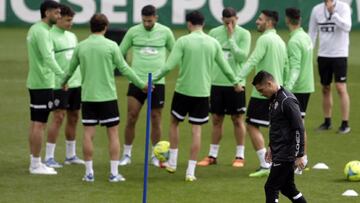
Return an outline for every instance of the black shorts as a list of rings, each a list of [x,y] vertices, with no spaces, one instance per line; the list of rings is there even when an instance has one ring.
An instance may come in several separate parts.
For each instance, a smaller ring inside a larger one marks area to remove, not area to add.
[[[335,82],[340,83],[345,83],[347,79],[347,58],[345,57],[330,58],[326,57],[319,57],[317,58],[318,62],[318,69],[320,77],[321,83],[322,85],[326,86],[331,84],[334,74]]]
[[[209,97],[193,97],[181,94],[177,92],[174,92],[174,95],[172,100],[171,109],[171,113],[177,120],[182,121],[184,120],[186,115],[189,114],[189,123],[194,124],[200,125],[208,122],[209,118],[208,114],[209,112]]]
[[[95,102],[82,102],[82,122],[84,126],[93,126],[99,124],[102,126],[111,127],[116,125],[120,122],[118,109],[117,100],[111,100],[113,101]]]
[[[162,84],[154,84],[155,87],[152,93],[151,106],[152,109],[163,108],[165,99],[165,86]],[[135,84],[130,83],[128,89],[127,96],[131,96],[135,98],[137,100],[143,105],[145,101],[147,98],[147,93],[145,93],[139,88],[134,85]]]
[[[294,93],[294,94],[299,102],[299,105],[301,113],[302,118],[305,118],[306,114],[307,107],[310,95],[310,93]]]
[[[54,100],[53,90],[51,89],[29,89],[30,99],[30,113],[31,121],[35,121],[45,123],[47,123],[49,115],[54,106],[53,100]]]
[[[212,86],[211,88],[210,105],[210,112],[215,114],[222,115],[226,114],[231,115],[244,114],[246,111],[246,106],[245,91],[239,92],[241,93],[235,92],[234,87],[230,86]]]
[[[70,88],[66,91],[62,90],[63,89],[54,90],[54,109],[73,110],[79,110],[81,105],[81,87],[77,87],[75,88]]]
[[[257,126],[261,126],[268,127],[270,123],[269,120],[269,109],[270,101],[267,99],[262,99],[251,97],[249,103],[247,110],[247,116],[246,121],[249,125],[250,124]]]

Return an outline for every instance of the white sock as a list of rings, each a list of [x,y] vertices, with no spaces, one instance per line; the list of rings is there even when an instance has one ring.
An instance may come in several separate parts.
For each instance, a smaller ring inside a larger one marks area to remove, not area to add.
[[[169,162],[170,167],[175,168],[177,167],[177,160],[178,154],[178,150],[177,148],[175,149],[170,148],[169,151],[169,159],[168,164]]]
[[[90,161],[85,161],[86,172],[85,172],[87,176],[89,174],[93,174],[94,176],[93,165],[93,161],[92,160]]]
[[[66,144],[66,158],[71,158],[75,156],[76,156],[76,142],[75,140],[71,141],[66,140],[65,142]]]
[[[132,145],[124,145],[124,153],[123,154],[128,156],[131,157]]]
[[[48,160],[50,158],[54,158],[54,155],[56,144],[50,143],[46,143],[46,153],[45,160]]]
[[[216,158],[217,158],[220,145],[216,144],[210,144],[209,156]]]
[[[244,145],[237,145],[236,148],[236,157],[244,159],[245,157],[244,156],[244,152],[245,148]]]
[[[31,154],[31,168],[35,168],[38,167],[41,163],[41,157],[33,157]]]
[[[111,170],[111,174],[114,176],[118,175],[118,167],[119,161],[117,160],[111,160],[110,163]]]
[[[195,160],[189,160],[188,163],[188,167],[186,171],[186,175],[195,176],[195,170],[197,161]]]
[[[256,151],[258,158],[260,162],[260,166],[264,168],[270,168],[270,164],[265,161],[265,156],[266,150],[267,149],[263,148],[261,149],[257,151]]]

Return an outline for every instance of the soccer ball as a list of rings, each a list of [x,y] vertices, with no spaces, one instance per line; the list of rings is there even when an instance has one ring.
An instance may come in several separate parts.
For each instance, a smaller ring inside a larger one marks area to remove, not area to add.
[[[344,169],[344,173],[347,180],[352,181],[360,181],[360,161],[356,161],[351,161],[346,164]]]
[[[169,153],[170,143],[167,141],[159,141],[155,146],[153,150],[155,156],[158,160],[162,162],[166,162],[167,161],[169,157]]]

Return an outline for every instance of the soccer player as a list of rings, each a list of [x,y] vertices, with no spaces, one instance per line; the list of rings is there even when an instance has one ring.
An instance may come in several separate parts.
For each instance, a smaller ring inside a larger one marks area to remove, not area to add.
[[[231,115],[236,143],[236,153],[232,165],[235,167],[244,167],[244,146],[246,129],[243,117],[246,110],[245,91],[239,93],[235,92],[232,83],[227,78],[216,64],[212,72],[212,83],[210,99],[210,110],[212,114],[212,139],[208,156],[198,163],[199,166],[206,166],[217,163],[217,158],[220,145],[219,144],[222,137],[223,123],[225,114]],[[222,49],[224,53],[224,57],[228,62],[237,76],[239,73],[249,53],[251,41],[250,32],[236,24],[238,18],[236,15],[236,9],[229,7],[223,10],[222,17],[223,25],[222,25],[210,30],[209,35],[215,38],[222,45]],[[245,81],[240,85],[245,86]]]
[[[118,132],[119,115],[114,74],[115,67],[117,67],[123,75],[129,79],[138,87],[146,91],[147,85],[134,72],[127,64],[122,56],[116,43],[103,37],[109,25],[107,17],[102,14],[94,14],[90,21],[90,27],[92,34],[86,39],[78,44],[70,62],[69,73],[65,81],[65,84],[73,74],[77,67],[80,65],[82,80],[81,101],[82,99],[82,122],[84,126],[83,149],[86,171],[82,181],[90,182],[94,182],[94,174],[92,157],[93,157],[93,140],[97,124],[107,127],[107,133],[109,142],[110,166],[111,167],[109,181],[114,182],[125,181],[125,179],[118,171],[120,147]]]
[[[288,198],[291,202],[300,203],[305,203],[306,201],[302,194],[297,189],[294,182],[294,166],[301,168],[304,167],[303,159],[304,151],[304,128],[300,110],[299,103],[294,95],[279,85],[271,74],[265,71],[260,71],[254,78],[252,83],[260,94],[270,99],[270,111],[269,148],[266,154],[266,162],[272,162],[270,174],[265,185],[266,201],[268,203],[273,203],[278,202],[279,191]]]
[[[349,133],[351,130],[349,126],[349,119],[350,101],[346,83],[347,79],[347,61],[349,45],[349,33],[351,29],[351,9],[346,3],[336,0],[324,0],[324,2],[317,5],[312,9],[309,25],[309,31],[308,31],[314,46],[316,42],[319,33],[318,67],[322,88],[322,95],[323,101],[322,106],[325,119],[323,123],[319,126],[318,130],[327,130],[331,129],[332,104],[333,105],[331,89],[332,78],[335,77],[335,86],[340,99],[342,122],[338,130],[338,133],[343,134]]]
[[[84,161],[80,159],[76,156],[76,143],[75,138],[77,121],[78,121],[81,98],[81,76],[80,71],[78,68],[75,73],[68,83],[69,87],[67,91],[62,90],[61,83],[61,78],[55,78],[54,101],[53,119],[48,129],[48,134],[46,148],[45,162],[48,167],[59,168],[63,166],[55,160],[54,155],[56,144],[56,140],[59,134],[60,128],[66,115],[67,119],[65,128],[66,146],[66,153],[65,164],[84,164]],[[77,42],[77,36],[68,30],[71,30],[73,18],[75,14],[71,8],[62,4],[60,5],[61,13],[61,17],[49,32],[54,45],[55,58],[62,69],[66,72],[71,58]]]
[[[155,7],[152,5],[143,6],[141,13],[142,17],[142,23],[134,26],[129,29],[123,39],[120,45],[120,49],[123,55],[125,55],[131,47],[132,49],[132,62],[131,66],[140,78],[147,82],[148,73],[152,73],[163,66],[165,62],[167,53],[166,50],[171,51],[175,41],[174,35],[168,27],[156,22],[158,18]],[[126,165],[131,163],[132,144],[135,137],[135,126],[139,116],[139,113],[147,97],[147,94],[130,82],[128,89],[127,96],[128,109],[127,114],[127,123],[125,129],[125,140],[123,156],[119,163],[121,165]],[[151,139],[153,147],[160,140],[162,132],[161,127],[161,118],[165,97],[165,79],[162,79],[154,84],[154,89],[152,93],[151,110]],[[160,163],[152,153],[152,164],[158,167]]]
[[[304,122],[305,115],[310,95],[314,90],[313,62],[313,47],[312,42],[309,36],[303,29],[301,26],[301,14],[299,9],[293,8],[287,8],[285,12],[286,18],[286,24],[290,32],[290,38],[288,42],[287,46],[289,61],[289,74],[284,84],[285,88],[286,88],[294,94],[299,102],[302,117]],[[306,165],[308,161],[307,156],[307,137],[306,130],[304,130],[304,138],[305,142],[304,153],[304,164]],[[301,174],[301,172],[298,168],[295,173]]]
[[[266,70],[272,74],[277,82],[282,85],[283,81],[287,74],[286,72],[288,68],[288,62],[286,46],[284,42],[279,35],[277,35],[275,28],[278,21],[278,13],[275,11],[263,10],[256,21],[257,29],[259,32],[263,33],[258,39],[254,50],[240,72],[240,79],[244,81],[246,77],[255,66],[256,68],[255,72],[257,73],[262,70]],[[258,177],[267,176],[269,173],[269,169],[270,165],[265,161],[265,156],[266,150],[263,136],[260,130],[260,126],[269,127],[269,100],[261,95],[255,88],[253,88],[248,108],[246,121],[247,123],[247,128],[253,145],[256,151],[260,164],[260,168],[255,172],[248,175],[251,177]]]
[[[60,17],[60,7],[58,3],[54,1],[45,1],[40,5],[41,20],[33,25],[32,25],[27,34],[27,46],[29,61],[29,70],[27,80],[27,86],[30,96],[30,111],[31,117],[29,138],[30,152],[30,158],[31,158],[29,170],[31,174],[40,174],[53,175],[58,173],[54,169],[42,164],[40,155],[43,136],[49,114],[54,105],[53,100],[53,89],[55,86],[55,76],[62,79],[64,76],[64,72],[55,60],[53,56],[53,45],[51,40],[49,31],[52,25],[55,24]]]
[[[169,160],[166,166],[166,170],[171,173],[175,172],[177,167],[179,131],[179,122],[183,121],[186,115],[189,114],[189,120],[192,130],[192,140],[190,156],[185,178],[186,181],[196,181],[195,172],[197,156],[200,149],[201,139],[201,125],[208,122],[209,102],[211,83],[211,70],[217,62],[219,68],[220,68],[237,91],[243,91],[242,87],[235,79],[234,73],[229,65],[224,58],[220,44],[213,38],[207,35],[203,32],[204,20],[203,14],[198,11],[193,11],[186,15],[187,28],[191,33],[182,37],[177,40],[172,51],[169,56],[164,67],[157,71],[154,75],[154,81],[159,80],[178,64],[179,66],[179,73],[173,98],[171,107],[170,140]]]

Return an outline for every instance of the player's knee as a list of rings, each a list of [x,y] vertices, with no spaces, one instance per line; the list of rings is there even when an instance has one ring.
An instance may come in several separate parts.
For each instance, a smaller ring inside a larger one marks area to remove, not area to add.
[[[329,85],[324,85],[322,88],[322,93],[325,94],[330,94],[331,90],[331,86]]]

